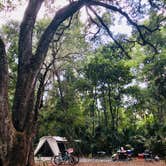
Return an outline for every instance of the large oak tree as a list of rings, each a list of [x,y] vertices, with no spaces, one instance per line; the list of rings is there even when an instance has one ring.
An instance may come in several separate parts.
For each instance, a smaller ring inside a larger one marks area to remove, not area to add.
[[[49,45],[58,29],[65,20],[69,19],[84,6],[86,6],[88,12],[89,20],[96,25],[99,29],[104,28],[108,34],[112,39],[126,55],[128,54],[118,40],[113,34],[104,20],[101,15],[96,12],[96,9],[101,8],[105,8],[107,12],[117,13],[126,19],[129,25],[131,25],[137,34],[135,39],[130,40],[125,38],[125,42],[137,42],[142,45],[148,44],[157,54],[157,48],[149,40],[146,36],[159,29],[162,24],[160,23],[164,20],[163,16],[156,19],[156,23],[153,27],[149,27],[142,24],[139,24],[137,20],[141,15],[146,14],[150,7],[157,12],[157,10],[164,10],[164,1],[149,0],[145,6],[141,0],[135,1],[129,1],[93,0],[84,0],[70,1],[68,5],[58,10],[50,23],[45,29],[45,30],[40,38],[36,47],[35,54],[32,50],[33,32],[37,15],[44,1],[45,0],[29,0],[28,5],[24,14],[24,17],[20,25],[18,53],[18,68],[17,81],[15,89],[15,93],[12,110],[9,110],[8,91],[8,82],[9,78],[8,71],[8,62],[4,43],[1,36],[0,39],[0,165],[5,166],[33,166],[33,153],[32,142],[35,135],[37,117],[38,115],[39,107],[35,107],[35,103],[36,99],[35,90],[37,78],[48,51]],[[93,19],[95,15],[96,19]]]

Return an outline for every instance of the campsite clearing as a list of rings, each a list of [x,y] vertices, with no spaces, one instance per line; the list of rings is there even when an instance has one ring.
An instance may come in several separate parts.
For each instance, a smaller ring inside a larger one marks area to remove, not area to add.
[[[76,165],[77,166],[166,166],[166,162],[165,161],[153,162],[147,162],[143,160],[132,160],[134,161],[126,162],[113,162],[109,161],[108,163],[108,161],[104,162],[82,162]],[[53,166],[52,164],[48,163],[41,162],[41,163],[36,164],[36,166]],[[66,166],[68,166],[67,164]]]

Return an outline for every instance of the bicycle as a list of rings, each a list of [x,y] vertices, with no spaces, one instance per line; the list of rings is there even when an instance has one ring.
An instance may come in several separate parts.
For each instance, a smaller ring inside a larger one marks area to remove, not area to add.
[[[57,166],[63,164],[68,164],[73,166],[74,165],[78,163],[79,161],[79,157],[77,156],[72,155],[73,151],[73,150],[74,149],[70,148],[68,149],[63,153],[59,153],[59,155],[55,156],[51,159],[51,161],[53,165],[53,166]]]

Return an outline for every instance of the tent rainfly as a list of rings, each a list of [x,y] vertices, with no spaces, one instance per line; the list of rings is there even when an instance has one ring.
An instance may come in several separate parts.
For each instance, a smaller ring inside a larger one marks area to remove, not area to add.
[[[66,142],[67,144],[67,139],[65,137],[53,136],[45,136],[41,138],[40,138],[39,142],[35,150],[34,155],[37,156],[45,157],[49,157],[57,155],[61,152],[62,152],[66,149],[65,144]]]

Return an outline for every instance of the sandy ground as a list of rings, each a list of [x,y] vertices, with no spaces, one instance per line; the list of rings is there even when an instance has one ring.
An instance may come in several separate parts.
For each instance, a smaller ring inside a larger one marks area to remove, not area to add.
[[[154,162],[156,161],[147,161],[141,160],[139,159],[140,160],[135,159],[137,160],[127,161],[121,161],[113,162],[109,160],[90,160],[92,161],[88,160],[86,161],[81,159],[81,161],[75,166],[166,166],[166,162],[164,161]],[[51,161],[47,161],[43,162],[37,162],[36,166],[54,166],[49,162]],[[63,164],[62,166],[68,166],[67,164]]]

